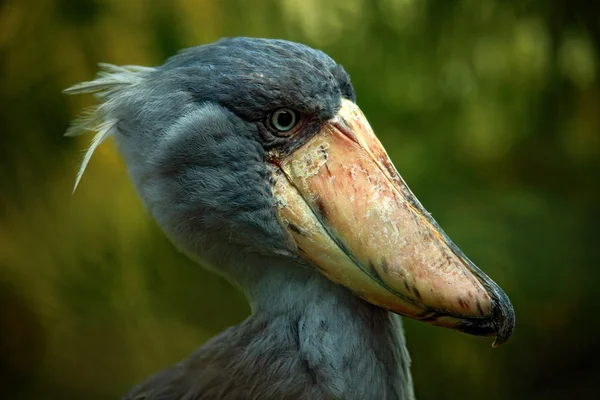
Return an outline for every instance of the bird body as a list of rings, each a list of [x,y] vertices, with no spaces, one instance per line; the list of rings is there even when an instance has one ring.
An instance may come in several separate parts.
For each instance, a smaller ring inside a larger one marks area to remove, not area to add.
[[[76,122],[67,134],[76,135],[89,128],[98,131],[78,175],[77,184],[95,148],[111,135],[124,158],[132,180],[147,209],[173,243],[193,259],[228,279],[245,293],[253,313],[246,321],[221,333],[184,360],[133,388],[124,398],[132,400],[335,399],[414,399],[407,351],[398,314],[476,335],[496,335],[498,345],[510,337],[515,318],[508,297],[452,243],[399,176],[357,105],[354,90],[344,69],[323,53],[300,44],[280,40],[233,38],[186,50],[157,68],[105,66],[96,80],[73,86],[67,93],[95,93],[101,103],[89,116]]]

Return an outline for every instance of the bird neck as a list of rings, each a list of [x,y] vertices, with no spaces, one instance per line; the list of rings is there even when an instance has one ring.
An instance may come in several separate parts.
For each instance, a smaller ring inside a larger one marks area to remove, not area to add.
[[[322,389],[327,398],[362,399],[414,399],[411,376],[409,369],[410,359],[406,348],[400,317],[363,301],[343,287],[331,282],[314,270],[297,264],[281,265],[265,268],[258,279],[246,281],[244,286],[252,308],[252,316],[238,328],[257,333],[256,326],[262,327],[254,338],[265,345],[257,347],[256,358],[289,358],[281,362],[297,366],[302,373],[307,385]],[[271,371],[270,375],[276,375],[277,371]]]

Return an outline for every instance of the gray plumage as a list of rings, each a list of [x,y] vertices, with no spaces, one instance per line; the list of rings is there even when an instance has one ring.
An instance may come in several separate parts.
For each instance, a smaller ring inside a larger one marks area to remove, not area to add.
[[[133,400],[234,399],[413,399],[409,362],[399,317],[363,301],[344,288],[329,281],[297,255],[276,216],[265,159],[268,150],[285,142],[285,138],[273,134],[264,125],[265,118],[275,109],[289,106],[304,114],[307,132],[315,131],[337,112],[342,97],[355,101],[354,92],[345,70],[322,52],[288,41],[238,38],[189,49],[156,68],[106,66],[97,80],[73,86],[67,93],[95,92],[101,103],[68,132],[73,135],[92,128],[98,132],[79,173],[77,183],[95,147],[112,135],[126,162],[132,180],[147,209],[172,241],[192,258],[224,276],[244,291],[251,305],[252,315],[244,322],[221,333],[183,361],[133,388],[124,398]]]

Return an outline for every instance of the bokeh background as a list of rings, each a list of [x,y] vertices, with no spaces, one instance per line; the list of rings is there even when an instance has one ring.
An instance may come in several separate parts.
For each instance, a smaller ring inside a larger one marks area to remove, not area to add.
[[[157,65],[180,49],[238,35],[285,38],[321,48],[346,67],[352,77],[360,104],[399,170],[422,202],[463,250],[508,292],[517,312],[517,326],[513,338],[503,347],[493,350],[489,341],[407,320],[406,329],[417,393],[420,399],[600,399],[599,279],[600,107],[599,73],[600,15],[593,0],[341,0],[233,1],[5,0],[0,2],[0,388],[3,399],[117,399],[134,383],[186,356],[211,336],[249,315],[244,298],[222,279],[203,270],[176,251],[146,214],[129,183],[123,164],[110,143],[100,146],[76,194],[71,194],[75,174],[90,137],[69,139],[62,136],[70,121],[84,107],[94,104],[91,97],[65,97],[60,90],[94,76],[97,63]]]

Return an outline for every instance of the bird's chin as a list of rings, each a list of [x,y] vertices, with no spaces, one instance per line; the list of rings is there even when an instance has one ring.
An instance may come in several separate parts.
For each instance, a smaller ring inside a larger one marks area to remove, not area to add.
[[[450,240],[417,200],[396,170],[359,108],[351,101],[343,100],[339,112],[314,135],[290,154],[271,158],[270,165],[273,176],[273,193],[276,199],[278,220],[290,234],[300,256],[312,264],[331,280],[347,287],[366,301],[404,316],[477,335],[496,336],[496,345],[505,342],[511,334],[514,326],[514,313],[510,301],[501,289],[469,260]]]

